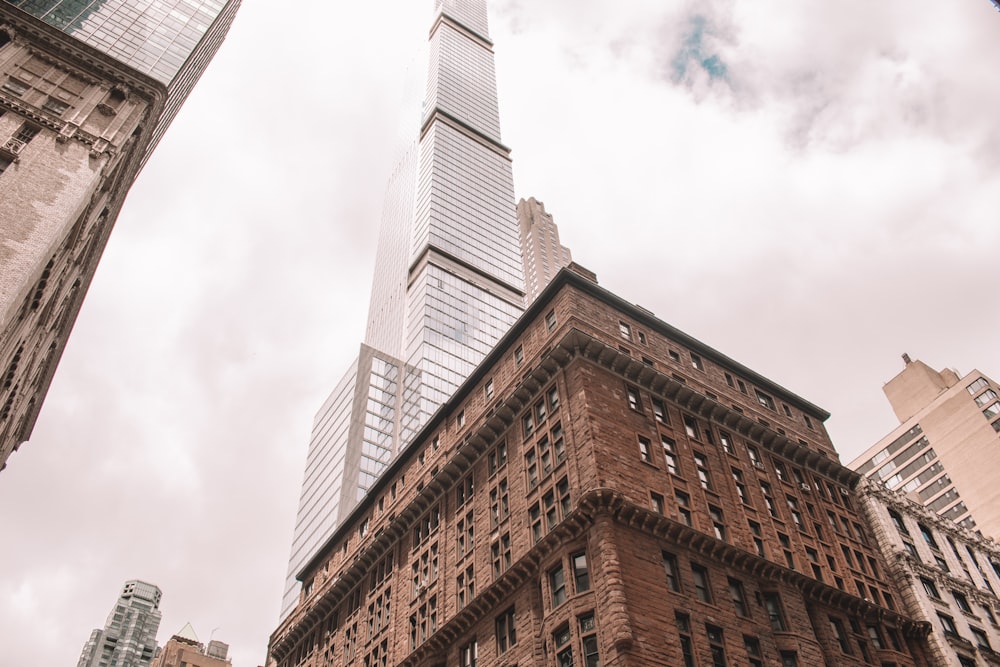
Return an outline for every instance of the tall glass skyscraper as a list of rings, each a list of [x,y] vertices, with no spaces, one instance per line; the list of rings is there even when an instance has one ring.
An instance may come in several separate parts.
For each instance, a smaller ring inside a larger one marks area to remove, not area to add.
[[[493,51],[489,35],[485,0],[437,0],[430,36],[430,60],[424,112],[417,144],[404,156],[391,179],[383,214],[366,338],[358,358],[317,415],[309,449],[282,610],[282,618],[293,609],[299,597],[298,571],[319,549],[408,440],[448,398],[522,313],[524,298],[524,278],[509,151],[501,142]]]

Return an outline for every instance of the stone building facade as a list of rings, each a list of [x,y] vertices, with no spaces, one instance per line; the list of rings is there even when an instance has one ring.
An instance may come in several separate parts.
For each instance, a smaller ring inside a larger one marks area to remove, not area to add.
[[[597,286],[592,275],[575,265],[560,273],[486,359],[384,473],[366,497],[298,576],[303,583],[301,602],[271,635],[267,664],[279,667],[364,666],[625,665],[928,665],[924,638],[930,627],[901,614],[900,594],[886,574],[887,566],[860,514],[854,489],[860,477],[840,464],[822,424],[829,414],[746,367]]]
[[[141,168],[226,35],[240,1],[192,0],[181,2],[123,0],[113,3],[84,3],[55,0],[46,3],[0,0],[0,467],[30,435],[59,360],[124,199]]]
[[[976,532],[961,527],[930,510],[901,492],[889,490],[876,481],[865,480],[860,487],[861,507],[888,562],[888,574],[902,593],[901,605],[910,616],[928,622],[933,629],[929,642],[932,664],[950,667],[986,667],[1000,664],[1000,628],[997,621],[1000,605],[996,592],[1000,590],[1000,545]]]
[[[0,466],[28,438],[113,223],[140,164],[141,148],[152,132],[150,120],[158,115],[166,99],[166,87],[71,39],[62,32],[0,3],[0,374]]]

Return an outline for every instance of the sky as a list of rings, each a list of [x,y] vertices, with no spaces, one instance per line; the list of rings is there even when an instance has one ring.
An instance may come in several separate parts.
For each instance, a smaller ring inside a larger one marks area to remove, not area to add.
[[[1000,239],[999,13],[988,0],[701,0],[491,0],[504,143],[513,149],[516,196],[543,200],[577,262],[596,272],[602,285],[833,413],[826,425],[845,463],[897,425],[880,387],[902,369],[904,352],[935,367],[1000,376],[1000,309],[995,307]],[[52,667],[74,664],[92,628],[102,627],[124,581],[137,577],[162,587],[160,643],[190,621],[201,639],[228,642],[235,667],[261,665],[278,613],[312,417],[354,357],[363,336],[382,199],[392,165],[417,123],[426,64],[421,52],[431,21],[431,0],[387,0],[377,3],[296,2],[246,0],[226,42],[132,190],[91,287],[31,439],[0,474],[0,619],[5,663]]]

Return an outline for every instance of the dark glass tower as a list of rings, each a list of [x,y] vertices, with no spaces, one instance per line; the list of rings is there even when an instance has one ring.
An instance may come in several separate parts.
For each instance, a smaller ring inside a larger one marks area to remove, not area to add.
[[[437,0],[430,36],[430,60],[423,118],[417,143],[404,157],[391,179],[381,227],[366,337],[358,358],[317,415],[309,449],[282,610],[282,618],[294,608],[300,590],[295,576],[330,536],[389,463],[480,362],[523,311],[524,278],[509,151],[501,142],[493,51],[489,36],[485,0]]]

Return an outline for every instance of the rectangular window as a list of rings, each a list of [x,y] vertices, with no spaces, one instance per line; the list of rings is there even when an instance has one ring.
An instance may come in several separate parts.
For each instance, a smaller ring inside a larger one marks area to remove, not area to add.
[[[961,611],[968,614],[972,614],[972,610],[970,605],[967,599],[964,594],[957,591],[952,591],[955,601],[957,605]]]
[[[740,581],[729,577],[728,581],[729,589],[734,608],[738,616],[745,617],[749,617],[749,609],[747,605],[746,600],[743,583]]]
[[[684,667],[695,667],[693,644],[690,632],[690,620],[688,616],[677,611],[675,614],[675,621],[679,636]]]
[[[975,644],[980,648],[992,651],[992,649],[988,637],[983,630],[970,626],[970,631],[973,636]]]
[[[938,613],[938,616],[945,634],[957,636],[958,634],[953,618],[944,614]]]
[[[551,332],[555,328],[556,324],[556,319],[555,315],[554,310],[547,312],[545,317],[545,321],[547,330]]]
[[[694,455],[694,459],[696,466],[696,470],[700,485],[707,490],[711,490],[712,486],[706,458],[704,454],[696,453]]]
[[[675,500],[678,510],[678,517],[681,522],[690,527],[693,527],[692,515],[690,509],[690,497],[685,493],[676,490],[675,495]]]
[[[494,578],[497,578],[511,566],[511,541],[509,533],[505,533],[496,541],[491,545],[491,553],[493,564]]]
[[[519,366],[524,362],[524,357],[523,346],[518,346],[514,352],[514,358],[517,366]]]
[[[711,603],[712,599],[710,588],[708,573],[704,567],[692,563],[691,568],[696,597],[702,602]]]
[[[584,660],[584,667],[600,667],[600,660],[598,644],[596,634],[596,626],[593,614],[589,614],[579,618],[579,622]]]
[[[784,632],[787,628],[784,620],[782,607],[780,601],[779,594],[772,592],[767,592],[762,595],[766,611],[773,631],[778,632]]]
[[[664,404],[660,399],[653,398],[652,403],[653,411],[656,421],[666,424],[668,421],[666,409]]]
[[[974,395],[983,389],[988,387],[989,385],[987,381],[981,377],[966,387],[970,395]]]
[[[748,636],[744,636],[744,645],[748,657],[749,667],[763,667],[763,658],[758,638]]]
[[[760,524],[752,520],[748,520],[749,527],[752,534],[757,554],[762,558],[766,557],[763,539],[762,538],[762,532]]]
[[[632,337],[631,328],[629,324],[619,321],[619,332],[621,337],[630,341]]]
[[[776,411],[775,403],[772,397],[765,393],[764,393],[757,389],[755,389],[755,393],[758,401],[761,405],[773,411]]]
[[[750,461],[753,466],[760,469],[765,469],[759,453],[755,447],[747,445],[747,449],[748,457]]]
[[[492,379],[488,379],[484,386],[484,392],[486,400],[492,399],[494,395],[494,384]]]
[[[688,415],[683,415],[683,421],[686,434],[690,439],[699,440],[699,431],[696,419]]]
[[[568,625],[556,630],[553,634],[553,642],[556,648],[557,663],[558,667],[574,667],[571,640],[571,634]]]
[[[461,647],[460,652],[460,663],[461,667],[477,667],[478,655],[478,647],[477,642],[474,638],[470,643]]]
[[[491,528],[495,528],[509,517],[509,486],[506,477],[501,479],[495,487],[490,491],[491,517]]]
[[[636,411],[641,411],[641,401],[639,391],[632,387],[626,387],[626,391],[629,408]]]
[[[831,616],[829,619],[831,634],[837,642],[842,652],[846,654],[851,654],[851,648],[841,619]]]
[[[681,592],[681,587],[677,563],[677,560],[675,556],[666,552],[662,552],[661,555],[666,577],[667,584],[669,589],[674,592]]]
[[[704,364],[701,357],[695,353],[691,353],[690,355],[692,367],[700,371],[705,371]]]
[[[876,650],[882,650],[886,647],[881,634],[878,625],[867,625],[867,631],[869,639]]]
[[[726,662],[723,635],[723,629],[706,623],[706,633],[709,644],[713,667],[726,667]]]
[[[641,461],[652,464],[651,443],[649,439],[639,435],[638,440]]]
[[[741,502],[746,505],[750,505],[750,501],[747,489],[745,485],[742,471],[736,468],[732,468],[731,470],[738,496]]]
[[[939,548],[933,535],[932,531],[922,524],[918,524],[918,527],[921,534],[926,543],[933,549],[938,550]]]
[[[576,554],[571,557],[571,561],[573,569],[575,591],[578,593],[587,592],[590,588],[590,583],[589,572],[586,553],[582,552]]]
[[[716,538],[722,541],[726,541],[726,531],[722,509],[711,505],[709,505],[709,512],[713,525],[713,532]]]
[[[663,516],[664,510],[665,501],[663,496],[657,493],[651,492],[650,495],[651,503],[651,507],[654,512]]]
[[[719,430],[720,444],[723,450],[728,454],[735,455],[735,451],[733,443],[730,434],[725,431]]]
[[[507,447],[506,442],[501,442],[488,454],[488,467],[490,476],[495,474],[507,464]]]
[[[38,134],[39,130],[38,128],[27,123],[23,123],[14,137],[14,139],[24,144],[29,142]]]
[[[679,475],[676,454],[676,444],[674,440],[666,436],[661,434],[661,442],[668,471],[675,475]]]
[[[495,622],[496,638],[498,653],[503,654],[511,647],[516,645],[515,609],[512,607],[496,618]]]
[[[565,602],[567,598],[566,584],[565,579],[565,572],[561,564],[549,572],[549,580],[552,608],[556,608]]]

